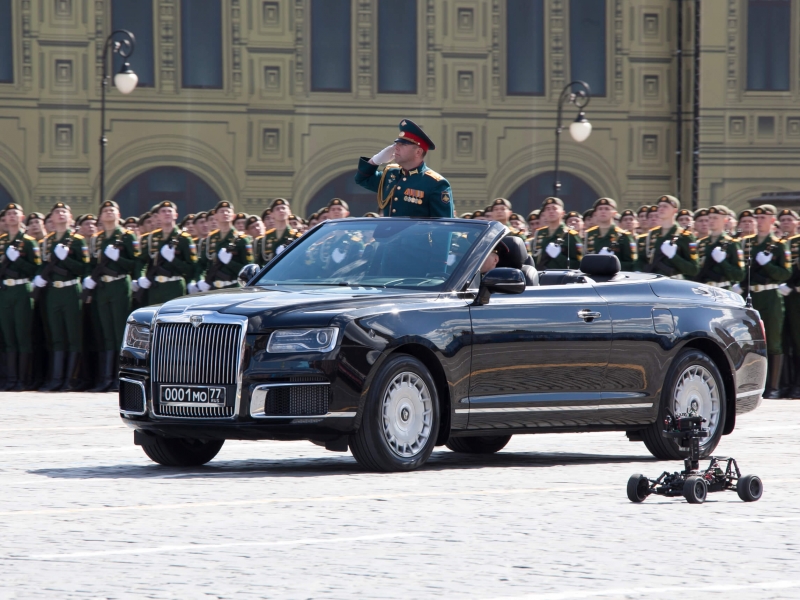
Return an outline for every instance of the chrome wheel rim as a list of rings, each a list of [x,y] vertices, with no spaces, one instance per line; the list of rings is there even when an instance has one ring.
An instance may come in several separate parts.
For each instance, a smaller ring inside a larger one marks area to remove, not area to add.
[[[391,451],[400,458],[413,458],[423,451],[432,433],[433,403],[428,387],[420,376],[411,372],[402,372],[394,377],[387,387],[382,402],[382,429],[384,437]]]
[[[693,412],[707,420],[703,426],[709,430],[709,437],[702,439],[699,446],[703,447],[711,443],[720,425],[721,401],[719,388],[710,371],[699,365],[694,365],[685,369],[677,380],[674,393],[673,414]]]

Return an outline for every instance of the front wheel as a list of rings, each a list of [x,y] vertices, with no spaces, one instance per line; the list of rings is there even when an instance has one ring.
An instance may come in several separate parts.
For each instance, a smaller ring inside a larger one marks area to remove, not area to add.
[[[357,462],[368,469],[378,471],[410,471],[418,468],[426,462],[433,450],[437,438],[439,423],[439,405],[437,392],[432,376],[423,363],[414,357],[402,353],[388,359],[380,368],[370,388],[359,430],[349,438],[350,449]]]
[[[175,467],[185,467],[205,465],[217,455],[224,443],[224,440],[215,440],[207,441],[184,438],[171,438],[155,437],[147,444],[142,447],[147,456],[155,462],[164,466]]]
[[[629,478],[627,486],[627,495],[630,501],[637,503],[641,503],[647,498],[650,485],[648,478],[641,474],[634,474]]]
[[[451,438],[447,441],[446,445],[451,451],[459,453],[476,454],[492,454],[497,452],[504,448],[512,438],[510,434],[505,436],[477,436],[471,437]]]
[[[704,478],[700,476],[691,476],[686,479],[683,490],[683,494],[688,503],[696,504],[700,504],[705,501],[708,491],[708,487]]]
[[[759,500],[761,498],[763,491],[763,485],[759,477],[755,475],[745,475],[737,480],[737,492],[740,498],[741,499],[746,502],[751,502]]]

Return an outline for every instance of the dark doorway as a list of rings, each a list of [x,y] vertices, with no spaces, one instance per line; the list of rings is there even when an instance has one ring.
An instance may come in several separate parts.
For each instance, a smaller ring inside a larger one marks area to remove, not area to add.
[[[526,217],[529,212],[536,209],[540,209],[544,199],[553,195],[554,172],[545,172],[530,179],[518,187],[508,198],[512,204],[514,211]],[[575,210],[582,212],[591,208],[593,204],[601,195],[582,179],[567,172],[560,172],[561,189],[560,198],[565,202],[565,211]]]
[[[150,170],[136,177],[127,184],[113,198],[119,205],[123,217],[138,216],[149,210],[154,205],[165,200],[170,200],[177,205],[180,217],[212,208],[220,199],[211,187],[196,175],[179,167],[158,167]]]
[[[5,189],[1,183],[0,185],[0,207],[4,208],[10,203],[15,201],[12,195]]]
[[[341,198],[348,203],[351,215],[360,217],[367,212],[378,212],[377,199],[376,193],[367,190],[354,182],[355,170],[342,174],[330,181],[313,196],[306,206],[306,216],[317,211],[328,204],[332,198]]]

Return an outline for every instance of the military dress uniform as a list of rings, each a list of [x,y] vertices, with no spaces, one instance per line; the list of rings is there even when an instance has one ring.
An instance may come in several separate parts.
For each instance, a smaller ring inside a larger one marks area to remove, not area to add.
[[[583,255],[583,244],[579,234],[576,230],[567,228],[562,222],[551,235],[547,226],[537,229],[530,241],[530,250],[538,270],[553,269],[578,269]],[[549,254],[547,247],[553,244]],[[558,248],[558,253],[554,252],[553,248]],[[551,256],[552,252],[556,256]]]
[[[612,224],[603,236],[598,225],[591,227],[586,231],[584,244],[585,254],[613,253],[619,259],[622,271],[632,271],[637,261],[637,243],[631,234],[618,226]]]
[[[652,251],[651,257],[643,270],[677,279],[691,278],[697,275],[699,271],[699,263],[696,240],[691,232],[682,228],[676,223],[665,232],[661,227],[652,229],[648,234],[649,238],[646,244]],[[663,253],[662,246],[664,242],[671,242],[678,248],[676,253],[671,259]]]
[[[223,234],[218,230],[211,232],[203,245],[203,249],[198,261],[201,274],[198,278],[198,284],[202,278],[211,288],[219,289],[239,287],[238,273],[245,265],[253,262],[253,248],[251,238],[232,227],[227,233]],[[218,256],[219,249],[230,246],[231,259],[229,263],[225,264],[221,262]]]
[[[744,261],[743,252],[738,242],[728,234],[724,232],[715,239],[709,236],[700,239],[697,244],[700,269],[697,275],[691,279],[710,286],[728,289],[733,285],[741,281],[744,276]],[[722,260],[717,261],[715,256]]]
[[[784,241],[789,247],[791,262],[791,276],[785,283],[789,293],[784,297],[785,311],[785,329],[791,342],[794,353],[793,361],[794,367],[795,383],[789,391],[789,396],[793,398],[800,398],[800,235],[794,235]]]
[[[279,236],[275,228],[266,231],[264,235],[257,238],[254,242],[255,260],[260,266],[264,266],[278,254],[282,252],[284,248],[302,235],[299,231],[287,226]]]
[[[189,233],[174,227],[170,232],[159,228],[147,236],[146,245],[142,246],[142,256],[148,261],[142,278],[147,278],[151,285],[146,289],[148,304],[160,304],[186,294],[187,277],[190,281],[196,274],[197,260],[197,248],[193,239]],[[170,243],[174,245],[174,257],[171,262],[164,256],[162,248],[169,247]],[[158,271],[166,271],[169,273],[157,272],[152,275],[152,279],[148,278],[146,272],[156,266]],[[139,285],[143,282],[140,278]]]

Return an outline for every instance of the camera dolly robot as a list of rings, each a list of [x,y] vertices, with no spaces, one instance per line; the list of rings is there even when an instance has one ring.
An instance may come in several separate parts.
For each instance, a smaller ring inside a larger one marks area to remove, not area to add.
[[[736,491],[741,499],[747,503],[759,500],[763,491],[763,484],[757,475],[742,475],[734,458],[710,457],[710,464],[704,472],[699,470],[699,440],[709,436],[709,431],[701,425],[706,420],[702,417],[691,413],[674,416],[668,414],[665,420],[666,430],[662,431],[662,437],[677,439],[682,448],[690,447],[690,455],[684,459],[684,471],[671,473],[665,471],[654,481],[641,474],[632,474],[627,485],[627,495],[632,502],[641,503],[651,494],[673,497],[683,496],[689,503],[699,504],[704,502],[708,493],[727,490]]]

